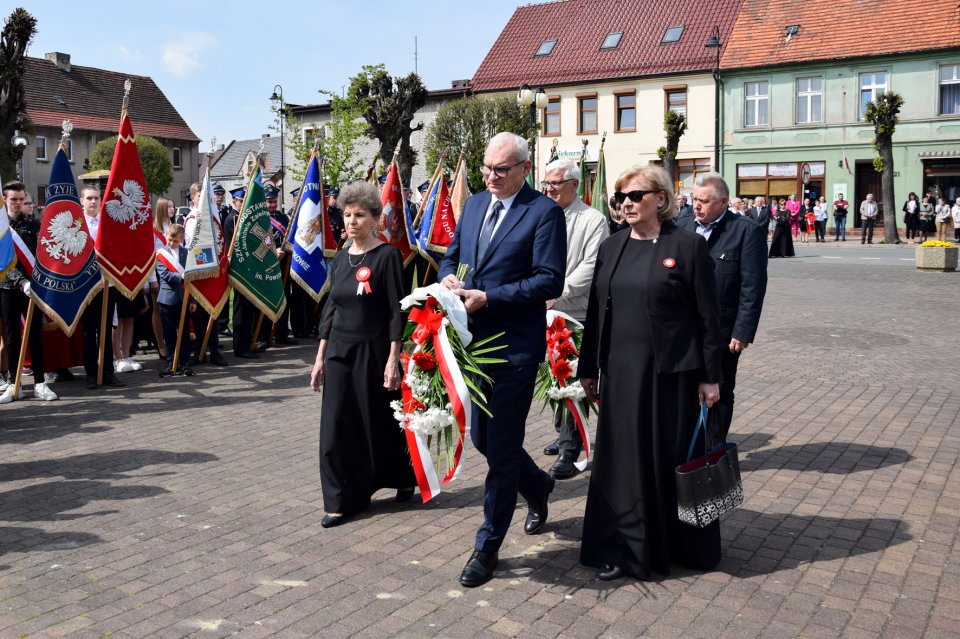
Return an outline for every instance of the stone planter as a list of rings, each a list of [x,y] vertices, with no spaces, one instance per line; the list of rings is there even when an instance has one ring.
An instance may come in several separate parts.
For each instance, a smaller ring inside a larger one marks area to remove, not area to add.
[[[919,246],[916,248],[915,261],[915,265],[917,269],[944,271],[956,271],[958,264],[958,252],[960,248],[956,247],[927,247]]]

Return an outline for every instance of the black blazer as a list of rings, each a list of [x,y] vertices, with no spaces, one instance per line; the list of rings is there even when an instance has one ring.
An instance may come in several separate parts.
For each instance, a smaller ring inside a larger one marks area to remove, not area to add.
[[[679,228],[669,221],[662,225],[650,271],[647,306],[652,330],[657,373],[672,373],[699,369],[701,383],[721,382],[721,341],[713,277],[713,266],[703,241],[699,236]],[[578,370],[579,377],[596,380],[605,364],[603,358],[608,350],[610,298],[610,283],[631,233],[629,227],[606,239],[600,246],[589,297]],[[673,260],[671,267],[663,263],[668,258]]]
[[[759,224],[765,227],[767,226],[771,218],[770,207],[765,205],[761,207],[752,207],[754,211],[753,219]]]
[[[754,340],[760,319],[767,283],[767,254],[766,231],[764,227],[740,216],[727,213],[719,221],[712,231],[707,246],[716,266],[715,274],[722,338],[726,344],[732,337],[751,344]],[[696,220],[689,218],[683,221],[682,228],[695,232]]]

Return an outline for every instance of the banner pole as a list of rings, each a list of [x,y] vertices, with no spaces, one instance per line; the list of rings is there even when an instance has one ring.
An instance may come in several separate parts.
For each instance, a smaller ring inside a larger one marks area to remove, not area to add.
[[[16,376],[13,395],[14,399],[18,399],[22,384],[22,374],[29,337],[31,329],[35,306],[35,300],[32,294],[30,295],[25,326],[22,337],[21,342],[18,362],[16,370]]]

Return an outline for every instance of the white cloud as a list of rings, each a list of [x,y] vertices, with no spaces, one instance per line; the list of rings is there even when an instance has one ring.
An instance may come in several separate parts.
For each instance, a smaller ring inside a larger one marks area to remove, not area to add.
[[[142,59],[142,54],[141,50],[131,49],[124,45],[118,45],[117,51],[122,60],[136,62],[140,62]]]
[[[203,51],[217,42],[214,36],[204,33],[190,33],[168,43],[163,47],[161,59],[161,63],[168,72],[178,77],[186,77],[196,72],[204,66],[201,60],[201,55]]]

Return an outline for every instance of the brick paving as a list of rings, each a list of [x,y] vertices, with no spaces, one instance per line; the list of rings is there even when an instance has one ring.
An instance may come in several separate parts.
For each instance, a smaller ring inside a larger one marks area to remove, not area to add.
[[[480,521],[483,465],[475,453],[462,481],[427,505],[395,503],[387,491],[378,494],[370,511],[335,529],[324,530],[317,467],[319,398],[306,388],[314,351],[311,344],[272,350],[264,358],[223,369],[200,367],[196,378],[159,381],[153,360],[143,372],[126,375],[127,388],[87,392],[78,381],[57,385],[63,400],[48,404],[31,399],[0,407],[0,637],[138,638],[143,637],[639,637],[957,637],[960,626],[960,557],[956,546],[960,518],[960,396],[954,331],[960,274],[920,273],[910,267],[795,260],[772,260],[770,289],[757,344],[742,359],[733,439],[740,444],[747,502],[722,522],[723,560],[714,572],[677,571],[663,581],[603,583],[576,560],[589,473],[558,484],[544,535],[522,535],[522,503],[501,554],[496,580],[470,591],[456,582]],[[540,453],[553,434],[545,415],[531,414],[526,446],[544,468],[552,461]]]

